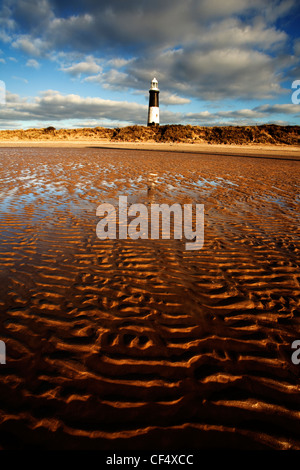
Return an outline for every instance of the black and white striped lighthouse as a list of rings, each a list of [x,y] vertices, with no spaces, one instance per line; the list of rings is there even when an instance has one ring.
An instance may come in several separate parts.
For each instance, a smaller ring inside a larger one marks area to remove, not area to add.
[[[148,119],[148,126],[159,125],[159,95],[158,82],[155,77],[151,82],[151,86],[149,90],[149,100]]]

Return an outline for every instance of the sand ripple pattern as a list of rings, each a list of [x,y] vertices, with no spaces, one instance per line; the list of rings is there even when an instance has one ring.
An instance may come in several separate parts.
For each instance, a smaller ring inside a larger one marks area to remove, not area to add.
[[[291,343],[300,338],[299,317],[299,162],[281,159],[194,155],[158,152],[100,149],[11,149],[0,150],[0,225],[1,229],[0,336],[7,346],[7,365],[0,365],[0,444],[3,449],[41,448],[48,449],[166,449],[171,448],[300,449],[300,412],[299,367],[291,362]],[[99,240],[96,236],[96,208],[102,202],[116,201],[119,195],[128,195],[134,202],[204,203],[205,207],[205,245],[201,251],[186,251],[182,240]],[[158,174],[158,188],[149,196],[146,191],[147,174],[154,171]]]

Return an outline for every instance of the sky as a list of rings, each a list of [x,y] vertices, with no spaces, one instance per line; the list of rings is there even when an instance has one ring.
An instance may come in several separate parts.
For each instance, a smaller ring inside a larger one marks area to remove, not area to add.
[[[51,126],[56,128],[103,127],[121,127],[129,125],[146,125],[150,82],[156,76],[160,91],[160,124],[187,124],[203,126],[224,125],[257,125],[267,123],[290,125],[300,125],[300,104],[292,102],[293,82],[300,79],[300,0],[59,0],[0,0],[0,129],[41,128]]]

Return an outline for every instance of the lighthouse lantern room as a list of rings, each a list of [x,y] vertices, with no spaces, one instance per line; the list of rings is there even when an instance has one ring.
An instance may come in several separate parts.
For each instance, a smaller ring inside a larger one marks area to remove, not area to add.
[[[151,86],[149,90],[149,100],[148,119],[148,126],[159,125],[159,95],[158,82],[155,77],[151,82]]]

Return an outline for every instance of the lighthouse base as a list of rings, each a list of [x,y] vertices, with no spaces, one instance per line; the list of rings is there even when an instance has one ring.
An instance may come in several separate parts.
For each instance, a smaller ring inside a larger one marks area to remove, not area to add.
[[[159,124],[159,107],[151,107],[153,106],[149,107],[148,116],[148,126],[158,126]]]

